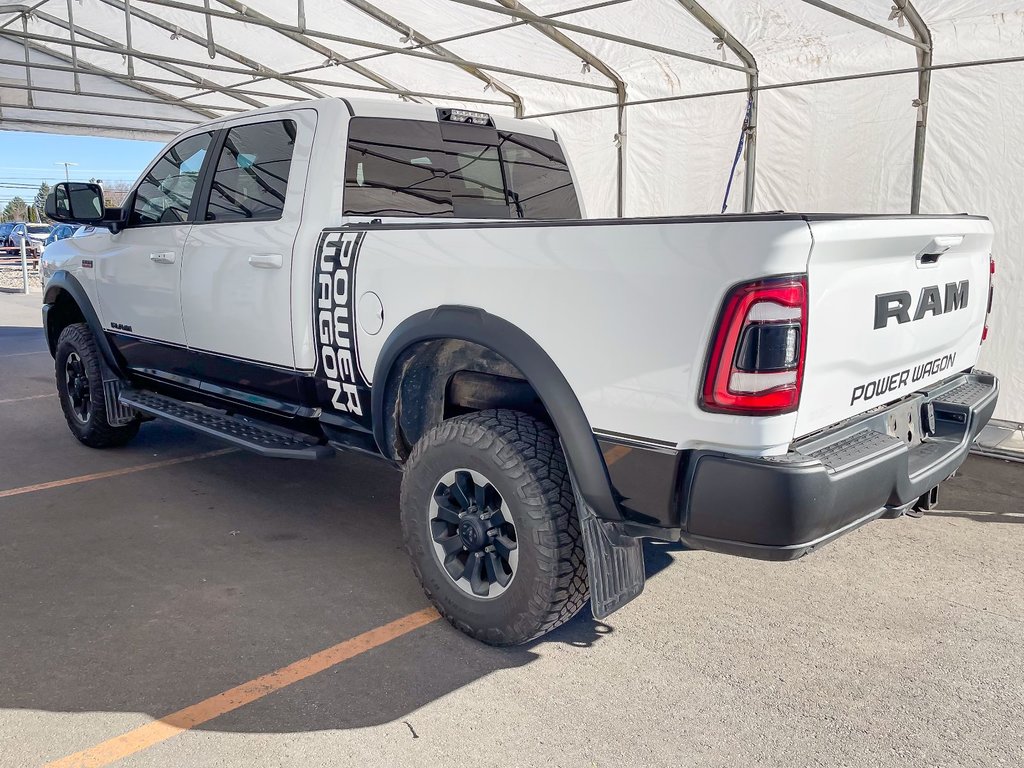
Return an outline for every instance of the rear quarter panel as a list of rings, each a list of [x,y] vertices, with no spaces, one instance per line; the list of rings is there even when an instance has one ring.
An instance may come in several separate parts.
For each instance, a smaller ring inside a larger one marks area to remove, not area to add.
[[[425,224],[414,229],[369,229],[362,243],[355,276],[356,297],[373,290],[384,305],[384,327],[372,336],[357,321],[359,357],[363,373],[371,377],[381,348],[392,331],[410,315],[446,304],[479,307],[518,326],[540,344],[571,384],[593,428],[667,442],[684,448],[718,446],[749,454],[784,451],[793,437],[796,414],[757,419],[706,413],[697,405],[708,341],[725,294],[736,283],[768,275],[804,272],[811,243],[807,224],[799,219],[683,221],[634,220],[630,222],[496,226],[440,226]]]

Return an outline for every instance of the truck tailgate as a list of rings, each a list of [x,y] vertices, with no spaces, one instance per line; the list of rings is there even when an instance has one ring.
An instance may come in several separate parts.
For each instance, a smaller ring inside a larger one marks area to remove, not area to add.
[[[807,217],[814,240],[808,266],[808,335],[802,391],[795,436],[803,436],[907,395],[975,365],[987,312],[992,231],[989,220],[979,217]]]

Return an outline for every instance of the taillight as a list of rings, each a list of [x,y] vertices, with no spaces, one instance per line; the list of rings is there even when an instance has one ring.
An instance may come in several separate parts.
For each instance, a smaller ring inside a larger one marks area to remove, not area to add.
[[[797,408],[802,384],[807,332],[807,293],[806,276],[763,280],[738,286],[731,291],[724,304],[705,374],[702,402],[705,410],[755,415],[772,415],[790,412]]]
[[[985,322],[981,339],[982,344],[986,341],[988,333],[988,318],[992,310],[994,290],[993,284],[994,276],[996,268],[994,258],[990,254],[990,269],[989,280],[988,299]]]

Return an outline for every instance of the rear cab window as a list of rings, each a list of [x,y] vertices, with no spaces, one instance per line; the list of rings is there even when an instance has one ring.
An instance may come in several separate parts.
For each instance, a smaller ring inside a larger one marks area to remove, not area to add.
[[[502,133],[500,148],[509,189],[513,191],[512,203],[520,208],[519,217],[535,219],[580,218],[580,209],[571,175],[561,148],[556,142],[522,134]]]
[[[505,131],[498,132],[493,126],[405,119],[357,117],[350,120],[345,175],[344,215],[392,217],[436,217],[482,219],[580,219],[580,210],[569,168],[556,141]]]
[[[446,161],[441,146],[440,128],[437,123],[395,119],[354,118],[350,123],[345,179],[345,213],[354,215],[452,217],[453,201],[446,177]]]

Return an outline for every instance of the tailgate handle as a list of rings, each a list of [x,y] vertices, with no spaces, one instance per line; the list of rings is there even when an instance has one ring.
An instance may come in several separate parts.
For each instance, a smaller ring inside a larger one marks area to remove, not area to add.
[[[936,236],[931,241],[922,251],[918,253],[916,258],[918,267],[928,267],[936,265],[941,255],[950,249],[960,245],[964,241],[964,236],[960,235],[952,236]]]

